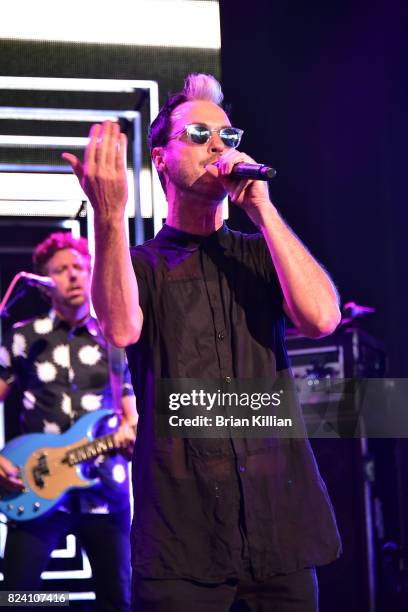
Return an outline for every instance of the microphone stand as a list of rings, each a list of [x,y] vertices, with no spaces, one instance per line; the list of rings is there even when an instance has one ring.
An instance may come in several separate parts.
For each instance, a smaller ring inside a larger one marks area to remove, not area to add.
[[[8,312],[6,308],[6,305],[12,292],[13,292],[14,288],[21,278],[27,279],[27,272],[21,271],[15,275],[6,291],[4,296],[0,303],[0,317],[4,316],[8,316]],[[26,293],[26,289],[22,289],[18,293],[14,298],[10,305],[12,305]]]

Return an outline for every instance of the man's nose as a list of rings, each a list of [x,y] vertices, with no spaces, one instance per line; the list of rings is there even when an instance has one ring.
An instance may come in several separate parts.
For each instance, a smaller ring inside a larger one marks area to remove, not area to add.
[[[71,268],[69,271],[70,280],[71,279],[75,279],[77,276],[77,270],[75,268]]]
[[[223,152],[225,148],[225,146],[218,133],[213,131],[210,139],[209,142],[209,151],[213,153],[216,152]]]

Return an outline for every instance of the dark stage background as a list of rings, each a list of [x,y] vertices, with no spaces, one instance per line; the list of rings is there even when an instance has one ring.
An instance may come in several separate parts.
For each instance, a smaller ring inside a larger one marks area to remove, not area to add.
[[[226,102],[232,102],[232,123],[246,130],[241,148],[258,161],[276,167],[278,174],[271,184],[272,199],[290,225],[331,274],[339,290],[343,304],[350,300],[377,308],[377,312],[361,321],[363,328],[384,342],[388,357],[388,375],[406,378],[408,371],[408,295],[406,269],[408,259],[407,222],[408,187],[406,177],[408,131],[408,89],[407,76],[408,54],[408,4],[403,0],[334,0],[326,2],[220,0],[222,45],[221,54],[223,88]],[[340,561],[320,570],[321,611],[369,612],[370,608],[366,581],[367,569],[359,541],[364,531],[364,514],[361,510],[362,478],[365,463],[347,439],[335,444],[319,439],[313,447],[334,503],[343,538],[344,554]],[[377,584],[376,609],[386,612],[408,609],[406,573],[398,575],[399,551],[386,543],[401,538],[406,550],[408,528],[407,441],[377,440],[370,445],[376,465],[376,492],[381,500],[386,536],[376,541]],[[249,226],[240,211],[232,210],[232,223],[238,227]],[[401,485],[399,492],[395,488],[398,471]],[[396,519],[400,503],[400,522]]]
[[[274,166],[279,171],[271,186],[273,200],[289,223],[315,255],[327,268],[337,284],[343,303],[350,300],[375,307],[378,313],[363,322],[366,329],[385,341],[389,358],[389,373],[395,376],[408,376],[408,346],[406,265],[408,259],[407,222],[408,187],[406,177],[408,131],[407,39],[408,5],[404,0],[336,0],[327,2],[222,0],[220,4],[222,41],[222,77],[226,101],[232,102],[232,122],[245,130],[242,148],[258,161]]]

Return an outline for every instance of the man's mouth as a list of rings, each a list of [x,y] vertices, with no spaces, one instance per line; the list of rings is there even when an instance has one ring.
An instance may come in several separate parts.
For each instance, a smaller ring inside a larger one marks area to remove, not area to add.
[[[204,166],[211,165],[217,165],[218,162],[220,158],[218,157],[216,158],[214,158],[205,162]]]

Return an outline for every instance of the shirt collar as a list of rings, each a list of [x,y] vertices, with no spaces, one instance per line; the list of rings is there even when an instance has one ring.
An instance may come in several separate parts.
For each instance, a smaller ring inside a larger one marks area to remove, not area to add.
[[[163,226],[156,236],[156,240],[164,246],[170,247],[175,249],[189,252],[193,252],[202,246],[213,244],[218,244],[222,245],[229,232],[228,226],[224,223],[218,230],[207,236],[205,236],[189,233],[165,224]]]
[[[88,317],[80,326],[71,329],[80,329],[84,328],[93,336],[98,336],[100,333],[98,324],[96,319],[90,315]],[[53,324],[53,330],[61,326],[68,326],[67,322],[59,317],[57,313],[53,308],[49,312],[49,317]]]

